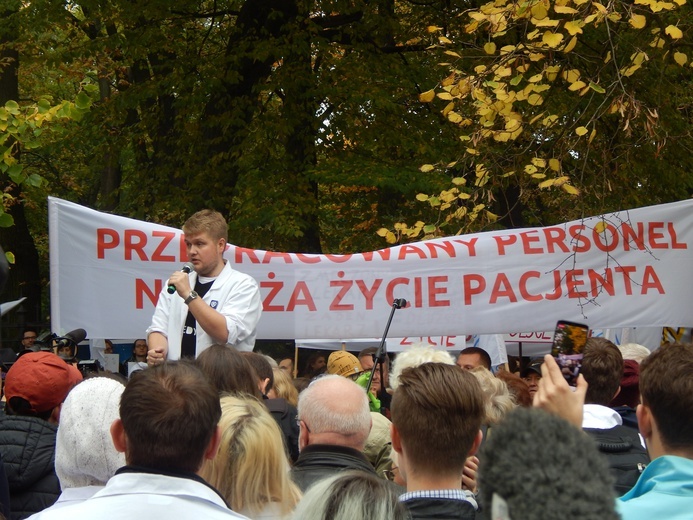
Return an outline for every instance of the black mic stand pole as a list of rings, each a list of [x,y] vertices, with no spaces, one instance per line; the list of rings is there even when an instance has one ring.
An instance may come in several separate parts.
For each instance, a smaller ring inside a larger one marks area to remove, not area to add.
[[[374,358],[374,364],[366,388],[367,394],[370,390],[370,389],[376,369],[379,364],[381,386],[381,390],[384,390],[383,364],[387,354],[385,342],[395,311],[407,305],[406,299],[395,299],[393,302],[391,312],[383,335],[377,351]]]

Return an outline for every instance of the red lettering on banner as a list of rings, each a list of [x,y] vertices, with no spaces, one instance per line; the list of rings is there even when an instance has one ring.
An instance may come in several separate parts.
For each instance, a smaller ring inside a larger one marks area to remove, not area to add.
[[[412,254],[416,255],[421,259],[426,259],[426,253],[418,247],[411,245],[404,245],[400,248],[398,260],[404,260],[408,254]]]
[[[446,299],[437,299],[436,296],[440,294],[447,294],[447,287],[438,287],[438,283],[447,283],[449,277],[445,276],[433,276],[428,278],[428,307],[446,307],[450,306],[450,300]]]
[[[390,306],[395,299],[394,294],[395,288],[400,285],[409,285],[410,279],[402,277],[398,277],[393,279],[387,284],[386,289],[386,300]]]
[[[321,260],[319,255],[310,255],[298,253],[297,252],[296,256],[302,263],[311,264],[321,263],[320,262]]]
[[[527,289],[527,280],[530,278],[541,278],[541,273],[537,271],[530,271],[522,274],[520,278],[519,285],[519,291],[522,298],[527,301],[539,301],[544,298],[540,295],[531,295]]]
[[[645,273],[644,273],[641,291],[641,294],[647,294],[649,289],[655,289],[660,294],[666,294],[657,275],[652,266],[648,265],[645,268]]]
[[[566,239],[566,234],[563,228],[545,228],[544,233],[546,241],[547,252],[552,253],[556,253],[556,248],[562,252],[569,254],[570,250],[565,243]]]
[[[650,222],[648,232],[649,244],[652,249],[667,249],[668,245],[666,242],[658,242],[659,240],[664,238],[664,233],[660,231],[664,228],[664,222]]]
[[[486,287],[486,283],[485,279],[482,275],[474,274],[463,275],[464,301],[465,305],[472,305],[472,296],[483,293]]]
[[[470,257],[476,256],[476,251],[475,246],[478,240],[478,237],[474,237],[468,240],[458,239],[453,240],[453,242],[458,243],[467,247],[468,253]]]
[[[603,232],[599,232],[595,229],[592,230],[593,240],[596,247],[600,250],[606,252],[612,252],[619,246],[619,237],[617,229],[611,224],[606,223]],[[607,230],[611,235],[611,241],[607,242]],[[605,241],[604,243],[602,240],[602,236]]]
[[[284,311],[284,307],[281,305],[271,305],[274,299],[283,287],[284,283],[281,281],[260,281],[260,287],[269,289],[270,291],[263,301],[263,311],[268,312],[280,312]],[[272,272],[268,273],[268,278],[274,279],[276,275]]]
[[[366,310],[373,310],[373,301],[376,294],[383,280],[381,279],[376,279],[373,284],[373,286],[369,289],[363,280],[356,280],[356,284],[359,289],[364,296],[366,301]]]
[[[180,234],[179,237],[179,258],[186,261],[190,259],[189,258],[187,250],[187,246],[185,242],[185,238],[184,234]]]
[[[389,260],[392,249],[390,248],[380,250],[362,253],[362,255],[365,261],[372,261],[375,253],[379,255],[382,260]]]
[[[539,248],[532,247],[531,243],[536,243],[541,241],[537,230],[530,230],[532,231],[521,232],[520,234],[522,241],[523,246],[523,250],[525,254],[543,254],[544,252],[543,248],[539,247]]]
[[[636,271],[636,267],[632,266],[620,266],[615,268],[616,273],[622,273],[624,282],[625,290],[627,295],[632,295],[631,279],[630,275]]]
[[[626,223],[622,223],[620,227],[624,242],[624,250],[627,251],[631,250],[631,240],[635,245],[637,250],[645,250],[644,236],[644,226],[642,222],[637,222],[637,233],[632,227],[632,226]]]
[[[259,259],[255,250],[241,247],[235,247],[234,264],[243,264],[243,255],[247,256],[249,261],[253,264],[260,264],[261,262]]]
[[[611,296],[615,296],[615,287],[614,287],[612,270],[608,267],[604,272],[604,276],[593,270],[588,270],[588,275],[591,286],[591,293],[593,297],[598,296],[600,291],[604,291]]]
[[[567,294],[569,298],[584,298],[588,297],[586,292],[577,291],[577,288],[585,284],[583,279],[577,277],[583,277],[584,271],[580,269],[578,270],[571,270],[566,271],[565,275],[565,279],[567,290]]]
[[[676,233],[673,222],[669,222],[667,228],[669,232],[672,242],[672,249],[687,249],[687,244],[678,242]]]
[[[287,311],[294,311],[296,306],[301,305],[307,306],[309,311],[315,311],[317,310],[311,294],[305,282],[299,281],[296,285],[287,306]]]
[[[168,244],[175,238],[176,234],[175,232],[161,231],[155,231],[151,232],[153,237],[160,237],[163,239],[156,248],[151,258],[152,261],[171,262],[175,262],[175,256],[171,255],[164,255],[163,253]]]
[[[423,307],[422,281],[420,277],[414,277],[414,305],[417,309]],[[407,302],[407,306],[411,306],[411,302]]]
[[[498,299],[502,297],[508,298],[509,302],[517,302],[517,298],[512,289],[510,282],[507,277],[507,275],[503,273],[499,273],[496,278],[492,291],[490,299],[490,303],[493,304],[497,303]]]
[[[135,295],[136,309],[144,309],[144,297],[146,296],[154,307],[157,303],[159,294],[160,294],[163,288],[163,281],[159,279],[155,280],[153,290],[149,288],[145,281],[141,279],[135,279]]]
[[[132,253],[136,252],[140,260],[147,261],[148,257],[144,251],[144,247],[147,242],[147,235],[142,231],[133,229],[131,230],[125,230],[124,235],[124,246],[125,250],[124,255],[125,260],[132,260]]]
[[[266,251],[262,261],[263,264],[269,264],[273,258],[279,258],[283,259],[285,264],[292,264],[293,262],[291,256],[291,254],[287,253],[276,252]]]
[[[589,251],[590,247],[590,243],[587,237],[582,234],[585,230],[585,225],[574,225],[569,227],[569,233],[571,237],[571,240],[575,241],[572,248],[572,252],[585,252]]]
[[[323,256],[326,256],[324,257],[335,263],[343,263],[347,262],[351,259],[353,255],[351,254],[339,255],[328,254]]]
[[[330,287],[342,287],[329,306],[329,310],[334,311],[348,311],[354,309],[354,304],[342,304],[341,302],[348,292],[354,283],[353,280],[334,280],[330,282]],[[339,271],[336,275],[340,278],[344,277],[344,271]]]
[[[438,258],[438,250],[442,250],[446,253],[449,258],[456,258],[456,250],[454,244],[448,241],[443,241],[442,243],[432,242],[424,242],[424,244],[428,249],[430,254],[430,258],[434,259]]]
[[[516,243],[517,239],[517,235],[498,235],[493,237],[496,242],[498,250],[498,255],[506,255],[506,247]]]
[[[97,259],[105,259],[105,250],[115,248],[119,245],[120,239],[118,233],[114,229],[106,228],[97,228]]]

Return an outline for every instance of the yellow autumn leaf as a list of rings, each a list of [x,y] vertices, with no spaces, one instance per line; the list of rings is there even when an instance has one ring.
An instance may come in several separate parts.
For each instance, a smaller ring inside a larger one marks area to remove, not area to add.
[[[565,183],[567,184],[562,184],[561,187],[563,190],[569,194],[574,195],[579,195],[579,190],[573,186],[569,184]]]
[[[671,25],[670,25],[666,27],[665,32],[668,35],[673,39],[680,39],[683,37],[683,33],[678,27]]]
[[[431,171],[434,170],[434,166],[431,164],[423,164],[419,169],[422,173],[426,173]]]
[[[548,13],[546,7],[542,2],[537,2],[531,9],[531,15],[538,20],[545,19]]]
[[[555,48],[560,44],[564,37],[562,33],[555,33],[551,31],[546,31],[543,35],[542,42],[551,48]]]
[[[434,33],[442,30],[443,29],[442,27],[434,26],[428,26],[426,30],[427,30],[428,33]]]
[[[451,182],[455,185],[462,185],[466,184],[466,179],[463,177],[454,177]]]
[[[597,131],[595,127],[592,131],[588,140],[588,143],[591,143],[595,137],[597,133]]]
[[[550,159],[549,160],[549,168],[554,171],[558,172],[560,169],[560,163],[557,159],[553,158],[552,158]]]
[[[633,28],[638,29],[644,28],[646,24],[646,17],[643,15],[637,14],[633,14],[630,19],[629,23]]]
[[[461,57],[458,53],[454,51],[447,50],[443,53],[457,58],[461,58]]]
[[[430,90],[419,94],[419,101],[424,103],[428,103],[432,101],[435,97],[435,93],[434,88]]]
[[[583,136],[587,134],[588,130],[586,127],[582,126],[581,126],[577,128],[576,127],[575,133],[579,136]]]
[[[580,71],[576,69],[568,69],[570,70],[566,70],[562,73],[562,77],[569,83],[573,83],[577,81],[580,77]]]
[[[548,179],[538,184],[538,187],[542,189],[545,188],[549,187],[553,185],[555,180],[553,179]]]
[[[535,157],[531,159],[531,163],[535,166],[539,168],[545,168],[546,166],[546,160],[542,158]]]
[[[607,228],[607,223],[603,220],[601,220],[594,226],[593,231],[599,234],[604,233]]]
[[[456,124],[462,122],[463,118],[462,116],[455,112],[451,111],[447,114],[447,118],[451,123]]]
[[[565,23],[564,27],[568,32],[571,36],[575,36],[576,34],[583,33],[583,31],[581,27],[581,23],[577,21],[569,21]]]
[[[566,46],[561,50],[565,53],[568,53],[572,51],[575,47],[577,43],[577,36],[573,36]]]
[[[533,165],[529,164],[527,165],[526,165],[524,169],[525,173],[532,174],[533,174],[537,172],[537,168]]]
[[[593,7],[594,7],[603,14],[607,14],[608,11],[607,10],[603,5],[597,2],[594,2],[592,3]]]
[[[586,83],[580,80],[574,82],[569,86],[569,90],[572,91],[576,91],[581,89],[585,87]]]
[[[388,231],[385,237],[386,243],[391,244],[395,244],[397,241],[397,239],[394,233]]]
[[[419,193],[416,195],[416,199],[419,201],[426,201],[429,199],[429,195],[428,195],[424,193]]]
[[[537,106],[542,104],[544,100],[544,98],[540,95],[536,93],[528,94],[527,101],[530,105]]]
[[[675,52],[674,54],[674,58],[675,62],[681,66],[685,65],[687,61],[687,55],[684,53],[679,52]]]
[[[574,14],[578,12],[576,9],[567,6],[555,5],[554,8],[554,12],[561,14]]]
[[[484,50],[487,54],[491,55],[495,53],[496,49],[496,44],[492,42],[489,42],[484,45]]]
[[[440,37],[439,38],[439,42],[442,44],[450,44],[453,42],[446,37],[442,36]]]

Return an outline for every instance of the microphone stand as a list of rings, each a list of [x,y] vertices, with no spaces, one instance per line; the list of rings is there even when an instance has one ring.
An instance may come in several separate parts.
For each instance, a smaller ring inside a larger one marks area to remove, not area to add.
[[[385,328],[385,330],[378,348],[374,357],[374,364],[366,388],[367,394],[370,390],[370,389],[376,369],[379,368],[380,373],[381,389],[382,391],[384,386],[383,363],[387,354],[385,342],[394,314],[396,310],[406,306],[407,303],[405,299],[395,299],[393,302],[391,312]]]

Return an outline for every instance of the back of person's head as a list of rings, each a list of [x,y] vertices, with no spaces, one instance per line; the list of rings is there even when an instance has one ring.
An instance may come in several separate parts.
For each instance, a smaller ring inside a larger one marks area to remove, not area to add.
[[[260,398],[261,394],[257,384],[257,376],[253,368],[247,360],[232,346],[215,344],[204,350],[195,360],[196,364],[208,378],[220,394],[231,394],[244,393]]]
[[[28,352],[20,356],[7,373],[5,381],[6,410],[8,414],[37,417],[46,420],[55,416],[54,411],[65,400],[70,390],[83,378],[78,370],[51,352]]]
[[[61,409],[60,422],[56,438],[55,459],[55,470],[59,480],[61,489],[103,485],[114,475],[117,469],[125,465],[125,456],[117,451],[113,445],[110,433],[111,424],[119,417],[119,408],[120,398],[125,388],[123,384],[111,378],[101,377],[90,377],[75,387],[68,395]]]
[[[242,352],[241,354],[249,363],[253,368],[261,383],[267,382],[265,387],[264,385],[264,393],[267,394],[272,389],[274,382],[274,376],[272,367],[264,355],[253,352]]]
[[[456,360],[446,351],[435,349],[429,345],[419,345],[412,347],[405,351],[398,353],[393,363],[392,371],[390,375],[390,387],[395,391],[399,383],[399,376],[406,368],[415,367],[425,363],[440,363],[454,365]]]
[[[376,519],[399,520],[406,520],[410,517],[404,505],[399,501],[398,496],[388,481],[371,474],[360,471],[346,471],[319,481],[310,487],[298,505],[292,517],[295,520],[371,520]]]
[[[655,421],[665,449],[686,451],[692,455],[693,445],[693,344],[674,344],[663,345],[644,359],[640,366],[640,379],[639,383],[642,403],[649,408]]]
[[[604,338],[594,337],[588,339],[583,351],[582,365],[580,372],[588,383],[588,387],[585,399],[585,403],[608,406],[618,391],[622,377],[624,368],[622,356],[618,348],[610,341]]]
[[[205,209],[197,212],[187,219],[182,228],[185,235],[192,235],[200,233],[208,233],[211,238],[215,241],[222,238],[228,242],[228,229],[226,221],[223,216],[219,212],[209,209]]]
[[[622,356],[624,360],[631,360],[635,361],[639,364],[651,353],[649,349],[642,345],[635,343],[627,343],[618,345],[618,348],[621,352]]]
[[[127,440],[126,458],[129,465],[166,470],[195,472],[201,467],[205,452],[215,432],[221,413],[218,393],[198,367],[187,361],[168,362],[156,367],[136,372],[127,385],[121,397],[120,412],[122,424]]]
[[[291,377],[285,370],[277,367],[273,369],[274,381],[273,387],[275,395],[279,398],[285,399],[288,403],[295,407],[298,405],[298,391],[295,386]]]
[[[335,375],[326,375],[314,381],[299,395],[298,408],[298,415],[300,419],[306,426],[312,438],[317,434],[323,436],[319,443],[343,445],[363,450],[371,425],[371,419],[367,397],[364,389],[349,379]]]
[[[277,503],[285,515],[290,513],[300,498],[300,492],[297,486],[291,481],[289,473],[289,463],[284,448],[282,433],[277,424],[264,405],[255,398],[234,396],[223,396],[221,400],[222,415],[219,424],[222,434],[219,449],[214,459],[206,461],[200,473],[202,477],[222,494],[233,510],[255,518],[269,503]]]
[[[461,351],[459,355],[478,355],[482,366],[490,371],[492,366],[491,358],[487,351],[481,348],[477,347],[467,347]]]
[[[506,502],[509,518],[528,520],[578,519],[583,520],[616,520],[620,517],[614,510],[615,502],[610,474],[606,460],[597,450],[595,443],[579,429],[565,421],[536,408],[517,408],[506,416],[493,430],[481,451],[478,480],[484,518],[491,519],[494,495]]]
[[[469,370],[479,383],[485,396],[485,403],[486,411],[484,424],[490,425],[498,423],[506,413],[510,411],[516,406],[514,401],[505,382],[497,378],[487,369],[480,366]]]
[[[628,359],[624,359],[624,369],[622,378],[620,384],[620,391],[610,403],[609,407],[627,406],[631,408],[636,408],[640,401],[639,380],[639,364],[634,360]]]
[[[470,373],[454,365],[439,363],[425,363],[416,367],[406,369],[399,376],[399,384],[392,398],[391,411],[391,420],[398,433],[409,462],[419,471],[428,473],[440,471],[461,469],[472,449],[486,413],[483,391],[476,378]]]
[[[527,383],[520,378],[517,374],[504,370],[497,371],[496,377],[506,383],[508,389],[514,400],[516,405],[524,407],[532,407],[532,400]]]

